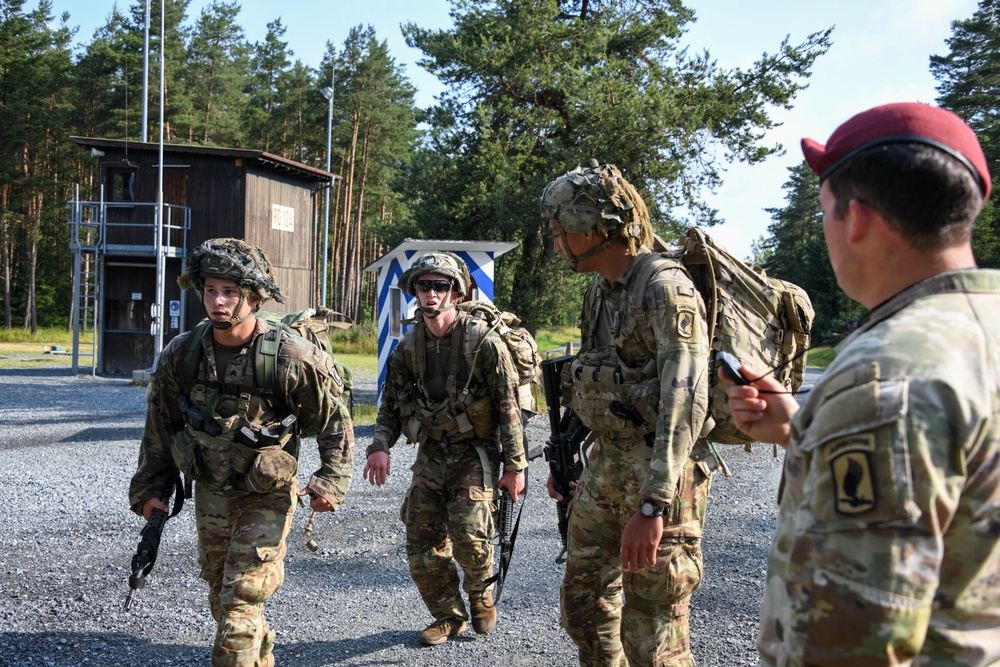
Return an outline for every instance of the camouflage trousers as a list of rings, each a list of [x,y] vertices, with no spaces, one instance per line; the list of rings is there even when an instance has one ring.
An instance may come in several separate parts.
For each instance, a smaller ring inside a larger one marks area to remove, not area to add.
[[[561,594],[562,625],[578,648],[581,667],[688,667],[696,664],[690,650],[688,623],[691,596],[700,584],[702,573],[701,532],[707,504],[712,473],[702,464],[687,461],[675,498],[664,518],[665,531],[658,548],[656,565],[637,572],[621,572],[621,539],[625,526],[638,510],[640,489],[652,450],[643,443],[636,443],[630,448],[601,439],[594,446],[570,507],[567,547],[568,559]]]
[[[267,494],[237,491],[226,495],[214,492],[209,486],[195,483],[195,507],[201,576],[209,585],[209,603],[217,628],[211,663],[212,667],[261,667],[272,664],[270,655],[274,645],[274,633],[270,630],[263,611],[263,603],[281,587],[284,577],[285,539],[288,533],[294,509],[295,483]]]
[[[400,517],[406,528],[406,550],[411,576],[425,604],[436,621],[451,617],[469,620],[469,615],[460,591],[456,560],[464,572],[463,588],[472,600],[482,596],[487,587],[483,581],[493,574],[493,550],[490,539],[494,532],[493,505],[493,491],[484,487],[484,473],[480,456],[475,447],[464,444],[452,445],[445,449],[439,449],[436,443],[423,446],[413,467],[413,479],[401,509]],[[491,460],[491,468],[496,470],[496,463]]]

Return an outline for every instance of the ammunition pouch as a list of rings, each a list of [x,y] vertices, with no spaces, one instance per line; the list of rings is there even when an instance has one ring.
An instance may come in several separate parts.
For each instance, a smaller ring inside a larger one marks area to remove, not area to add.
[[[572,408],[586,427],[600,434],[613,432],[621,436],[639,439],[655,432],[659,409],[660,388],[655,366],[655,360],[650,360],[642,369],[634,370],[623,365],[614,350],[604,349],[580,353],[571,363],[570,374],[573,381]],[[614,401],[634,409],[645,424],[638,426],[634,420],[614,414],[610,407]]]

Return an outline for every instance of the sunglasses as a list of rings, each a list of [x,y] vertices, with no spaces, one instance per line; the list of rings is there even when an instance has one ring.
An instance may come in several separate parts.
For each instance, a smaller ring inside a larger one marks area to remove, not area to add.
[[[452,288],[452,282],[445,280],[422,280],[414,282],[414,285],[417,291],[422,293],[426,293],[432,290],[437,293],[444,293],[449,292]]]

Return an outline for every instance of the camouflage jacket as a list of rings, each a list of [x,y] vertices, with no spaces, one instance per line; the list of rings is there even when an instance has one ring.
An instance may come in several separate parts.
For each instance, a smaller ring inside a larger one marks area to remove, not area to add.
[[[1000,271],[968,270],[941,274],[910,287],[872,311],[867,322],[840,345],[837,356],[792,422],[792,435],[786,456],[777,532],[770,554],[758,645],[763,665],[898,665],[983,666],[1000,664]]]
[[[638,492],[668,505],[672,501],[686,463],[691,458],[710,457],[703,442],[697,447],[708,412],[708,373],[709,345],[704,302],[683,267],[678,263],[659,272],[645,286],[632,285],[641,263],[650,259],[644,251],[613,284],[598,274],[585,295],[581,322],[582,342],[579,357],[583,357],[589,352],[607,350],[614,340],[621,365],[633,369],[649,367],[652,360],[659,396],[654,411],[656,424],[650,463]],[[626,326],[632,317],[628,312],[629,289],[644,289],[642,312],[652,330],[657,349],[650,350],[637,329]],[[617,433],[602,435],[602,440],[614,439]],[[715,463],[705,467],[705,474],[710,475]],[[645,441],[639,440],[634,446],[646,447]]]
[[[521,413],[518,402],[518,375],[506,346],[496,333],[489,332],[484,339],[478,355],[464,354],[461,383],[470,378],[469,389],[474,397],[490,396],[498,423],[495,431],[506,471],[518,471],[527,467],[524,449]],[[414,356],[418,327],[424,329],[426,348],[450,349],[459,328],[466,328],[470,315],[460,311],[453,326],[443,338],[438,339],[427,329],[422,320],[418,320],[390,355],[372,445],[367,448],[367,455],[377,450],[389,451],[407,426],[402,415],[412,412],[416,400],[427,400],[420,388],[428,378],[418,378]],[[407,430],[408,442],[418,441],[411,430]],[[464,340],[473,340],[466,331]]]
[[[354,436],[349,410],[339,398],[342,382],[333,367],[329,356],[304,339],[289,335],[283,330],[275,368],[282,401],[251,395],[246,409],[246,421],[255,426],[275,423],[292,412],[296,415],[300,433],[317,436],[321,465],[307,485],[337,508],[343,500],[351,481]],[[189,332],[176,336],[163,350],[147,393],[148,409],[140,450],[138,468],[131,481],[129,492],[129,505],[138,513],[145,500],[161,494],[169,479],[174,464],[170,444],[172,438],[185,427],[176,398],[183,392],[195,405],[194,392],[183,390],[182,363]],[[202,338],[201,371],[206,381],[253,385],[254,361],[254,342],[270,327],[258,318],[254,340],[233,357],[221,378],[216,367],[211,327]],[[222,395],[215,410],[221,417],[230,417],[238,413],[238,396]]]

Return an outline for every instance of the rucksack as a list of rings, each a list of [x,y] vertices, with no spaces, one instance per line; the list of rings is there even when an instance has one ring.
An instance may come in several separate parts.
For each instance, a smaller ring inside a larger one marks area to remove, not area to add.
[[[332,327],[329,317],[337,313],[323,309],[319,314],[315,309],[310,308],[289,313],[276,313],[268,311],[258,311],[257,317],[272,322],[276,322],[288,328],[290,332],[308,340],[330,356],[334,366],[343,381],[343,392],[341,396],[353,417],[353,375],[351,370],[333,357],[330,333]]]
[[[724,384],[717,377],[715,355],[720,350],[732,353],[741,361],[754,368],[773,371],[772,375],[790,392],[796,391],[804,381],[811,328],[815,313],[807,293],[797,285],[767,276],[763,270],[739,260],[714,243],[704,230],[692,226],[680,243],[680,247],[657,253],[640,268],[633,285],[646,285],[661,270],[681,261],[702,297],[706,307],[708,335],[711,342],[709,365],[709,431],[706,439],[721,444],[742,444],[749,452],[753,440],[738,429],[733,422]],[[629,292],[629,307],[637,321],[637,329],[650,349],[655,350],[653,332],[645,317],[643,306],[644,289],[636,289]]]
[[[534,412],[536,405],[535,396],[540,379],[541,369],[541,359],[536,342],[531,334],[525,328],[520,326],[521,319],[513,313],[499,310],[491,301],[469,301],[457,304],[458,309],[469,314],[471,318],[479,318],[487,324],[486,333],[477,341],[471,341],[473,354],[478,353],[489,331],[495,331],[506,345],[519,378],[519,404],[522,410]]]
[[[255,382],[257,391],[262,394],[276,392],[276,360],[280,339],[279,332],[283,329],[289,333],[307,339],[329,355],[332,346],[329,335],[330,325],[326,316],[317,317],[311,308],[284,314],[267,311],[257,311],[256,317],[268,323],[271,329],[263,335],[255,350]],[[181,365],[184,381],[193,381],[197,375],[201,349],[200,341],[210,323],[206,318],[196,325],[188,339]],[[341,397],[353,415],[352,373],[347,366],[334,359],[330,354],[334,366],[343,381]]]

